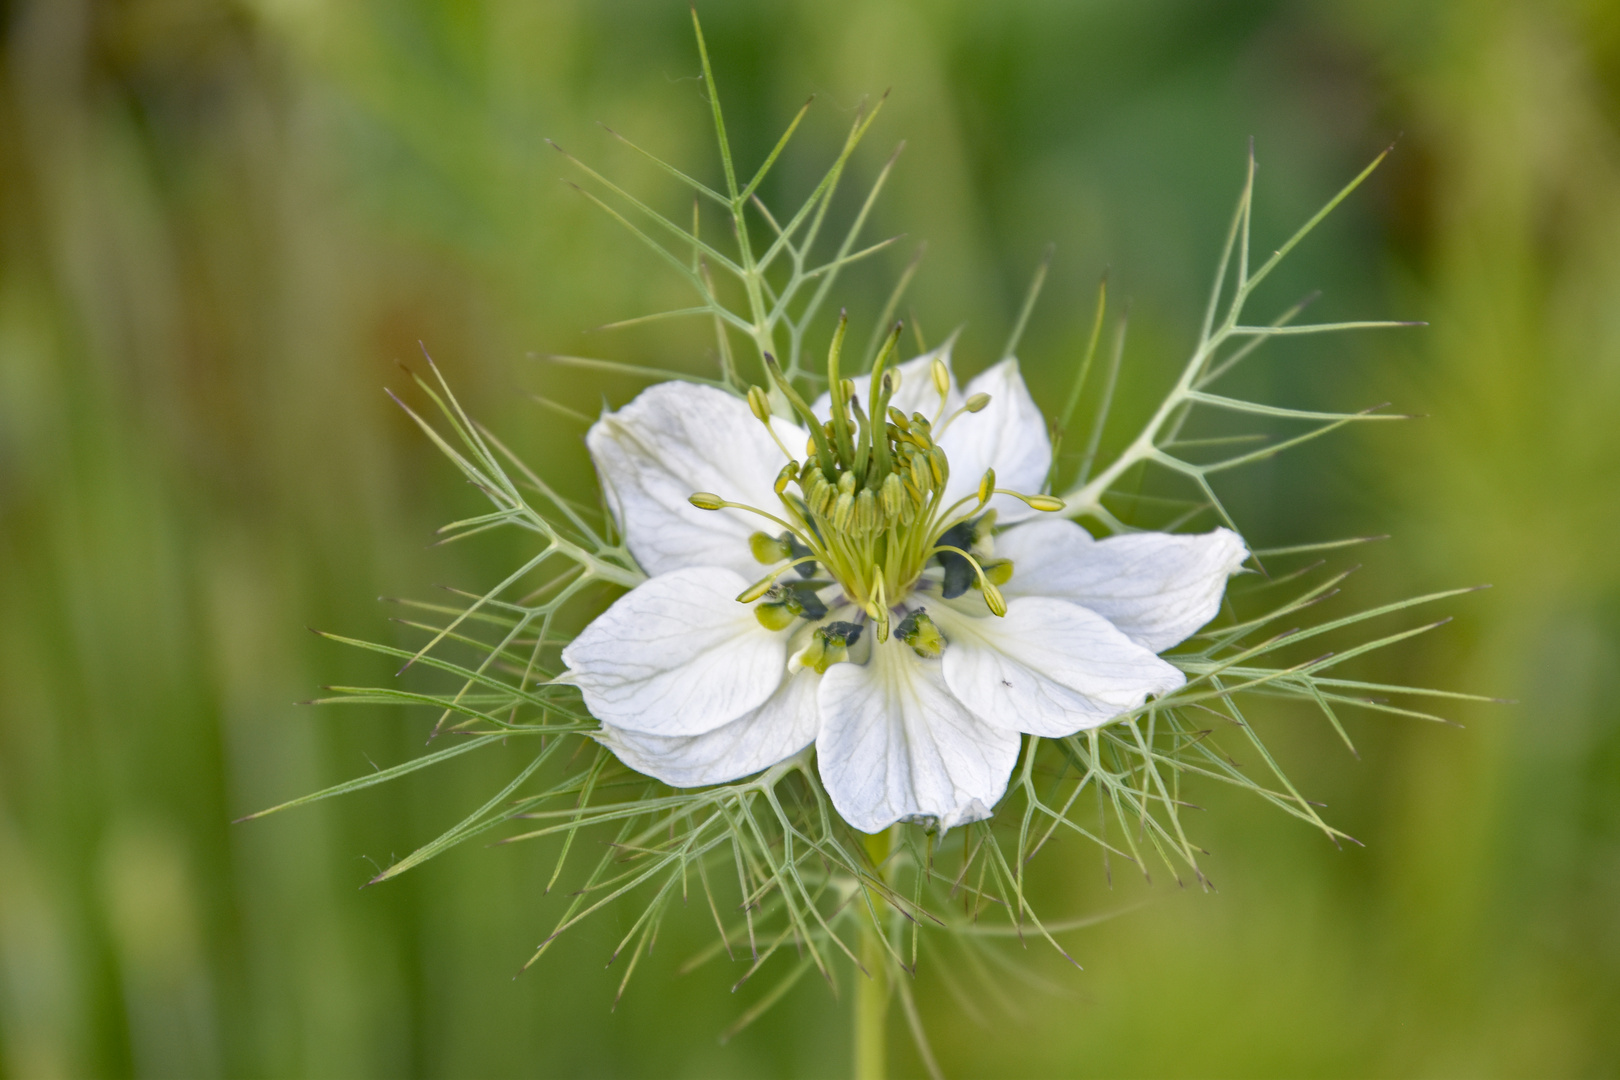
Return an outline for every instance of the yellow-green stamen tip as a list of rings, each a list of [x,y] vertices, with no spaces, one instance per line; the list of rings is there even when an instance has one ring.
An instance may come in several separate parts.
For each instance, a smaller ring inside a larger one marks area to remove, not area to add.
[[[751,386],[747,392],[747,399],[750,407],[756,418],[763,422],[768,422],[772,412],[768,396],[764,390],[757,386]]]
[[[1020,495],[1019,497],[1030,507],[1039,511],[1050,512],[1062,511],[1066,505],[1062,499],[1047,495]]]
[[[969,413],[977,413],[983,410],[991,402],[991,395],[982,392],[975,394],[968,398],[964,406],[965,411]]]
[[[717,495],[707,492],[698,492],[689,496],[689,502],[697,508],[711,511],[720,509],[725,506],[725,501]]]
[[[750,603],[761,598],[773,588],[777,576],[773,574],[752,584],[735,598],[739,603]]]

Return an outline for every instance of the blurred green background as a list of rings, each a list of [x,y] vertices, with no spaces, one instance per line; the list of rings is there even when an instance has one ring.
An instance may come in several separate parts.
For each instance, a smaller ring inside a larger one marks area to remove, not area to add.
[[[305,625],[391,641],[396,632],[376,597],[491,585],[517,550],[510,541],[435,550],[431,528],[477,501],[382,393],[427,346],[474,413],[577,493],[591,490],[578,427],[531,402],[537,390],[587,412],[627,400],[637,384],[549,366],[528,353],[569,352],[703,370],[713,343],[697,326],[611,336],[588,327],[690,301],[646,252],[566,186],[548,136],[675,212],[683,197],[594,125],[600,119],[708,179],[717,175],[685,4],[629,0],[9,0],[0,86],[0,1076],[836,1076],[846,1071],[845,1007],[812,979],[727,1047],[716,1036],[752,998],[725,963],[682,977],[673,970],[711,931],[700,909],[674,924],[615,1012],[606,958],[624,920],[602,919],[514,980],[562,902],[544,896],[545,850],[470,845],[381,888],[360,890],[373,868],[457,821],[512,773],[500,754],[247,826],[231,818],[418,751],[431,716],[297,708],[322,683],[385,680],[386,667],[304,632]],[[1394,404],[1427,420],[1333,437],[1222,489],[1257,546],[1389,531],[1355,581],[1355,603],[1482,581],[1496,590],[1449,603],[1458,621],[1368,669],[1384,677],[1518,698],[1519,704],[1452,709],[1463,730],[1379,717],[1354,719],[1359,761],[1316,719],[1274,722],[1272,738],[1297,782],[1367,847],[1341,849],[1252,799],[1195,791],[1215,893],[1138,880],[1086,853],[1047,902],[1063,912],[1131,911],[1069,940],[1084,973],[1030,949],[1042,986],[1008,979],[966,1013],[925,970],[918,987],[940,1057],[951,1076],[1600,1076],[1620,1072],[1620,119],[1620,9],[1611,0],[1250,2],[821,0],[762,4],[709,0],[701,8],[740,156],[750,169],[809,93],[818,105],[766,194],[802,197],[864,95],[893,94],[853,172],[868,181],[897,140],[909,140],[872,232],[908,234],[871,273],[850,276],[850,309],[869,319],[917,239],[930,245],[908,307],[933,339],[965,322],[959,371],[993,361],[1044,243],[1058,245],[1052,277],[1021,350],[1033,389],[1050,410],[1081,344],[1097,275],[1133,304],[1123,412],[1145,408],[1189,345],[1252,134],[1260,156],[1256,244],[1267,249],[1397,136],[1394,157],[1294,258],[1256,308],[1262,316],[1321,286],[1320,318],[1426,318],[1430,329],[1280,346],[1250,377],[1269,400],[1308,407]],[[895,1069],[921,1068],[898,1030]]]

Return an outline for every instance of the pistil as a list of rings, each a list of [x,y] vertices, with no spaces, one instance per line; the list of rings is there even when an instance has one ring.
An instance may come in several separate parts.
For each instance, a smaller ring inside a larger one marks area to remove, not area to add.
[[[780,534],[756,533],[749,538],[750,552],[764,565],[782,564],[737,596],[740,602],[761,602],[755,613],[764,625],[783,630],[799,618],[820,620],[828,611],[811,584],[784,586],[777,580],[791,568],[806,580],[824,571],[843,592],[844,600],[872,622],[879,642],[891,637],[891,615],[902,620],[893,632],[922,655],[943,648],[943,639],[921,610],[906,613],[905,600],[918,588],[930,563],[942,566],[941,594],[949,600],[976,586],[994,615],[1005,615],[1007,605],[998,588],[1013,576],[1012,562],[990,558],[995,512],[986,507],[995,494],[1009,495],[1040,511],[1061,510],[1061,499],[997,487],[994,470],[987,470],[974,494],[943,506],[951,465],[936,439],[951,425],[988,407],[990,395],[976,393],[948,416],[943,416],[951,385],[949,369],[937,358],[928,371],[941,402],[932,419],[917,411],[908,415],[889,404],[900,383],[899,372],[889,368],[899,341],[899,323],[888,334],[869,376],[872,399],[864,408],[853,381],[843,377],[839,363],[848,322],[842,315],[829,350],[827,370],[831,411],[826,421],[816,416],[771,357],[765,358],[770,379],[810,433],[802,461],[794,458],[771,425],[772,395],[757,386],[748,391],[749,407],[788,459],[773,484],[782,508],[779,514],[700,491],[690,501],[701,509],[743,509],[762,516],[784,530]],[[814,666],[845,655],[859,635],[859,623],[832,623],[817,630]],[[854,627],[854,631],[823,634],[830,626]]]

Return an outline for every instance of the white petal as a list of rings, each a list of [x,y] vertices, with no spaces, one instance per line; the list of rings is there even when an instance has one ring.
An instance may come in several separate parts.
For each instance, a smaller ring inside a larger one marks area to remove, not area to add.
[[[949,370],[954,337],[941,346],[894,367],[900,376],[900,387],[889,403],[909,417],[912,413],[920,413],[932,422],[956,411],[964,401],[953,374],[949,381],[949,388],[942,409],[941,399],[932,377],[932,363],[937,358],[943,360]],[[856,378],[856,390],[863,408],[869,411],[872,398],[870,375]],[[813,405],[812,411],[824,420],[831,417],[831,394],[823,393]]]
[[[1124,636],[1100,615],[1065,601],[1029,595],[1010,603],[1005,617],[964,615],[943,604],[927,609],[946,638],[941,664],[950,691],[982,721],[1010,730],[1055,738],[1102,724],[1186,682],[1186,675]]]
[[[1143,704],[1149,694],[1160,695],[1185,684],[1180,670],[1128,639],[1102,616],[1066,601],[1027,596],[1010,603],[1005,617],[963,615],[942,604],[928,609],[948,641],[941,659],[944,678],[953,695],[985,722],[1001,728],[1056,738],[1099,725]]]
[[[946,506],[976,491],[987,468],[995,468],[997,486],[1032,494],[1040,494],[1051,465],[1052,451],[1043,416],[1030,395],[1013,358],[1008,358],[977,376],[967,387],[966,397],[982,392],[990,395],[990,404],[979,413],[959,415],[937,439],[949,459],[950,475],[946,491]],[[1011,496],[997,495],[989,502],[1003,524],[1023,520],[1038,512]]]
[[[565,680],[580,688],[591,715],[614,726],[653,735],[688,736],[710,732],[763,704],[777,688],[785,676],[787,633],[768,631],[756,620],[751,607],[734,599],[749,583],[738,574],[722,568],[690,568],[654,577],[620,598],[586,628],[561,653],[569,672]]]
[[[775,513],[780,504],[772,485],[786,458],[743,400],[716,388],[675,381],[650,386],[624,408],[602,416],[585,437],[607,493],[608,502],[634,557],[650,576],[690,566],[724,566],[756,578],[761,572],[746,543],[751,533],[780,531],[768,519],[740,510],[703,511],[689,504],[688,497],[699,490]],[[801,452],[807,435],[800,429],[776,417],[772,423],[790,452]]]
[[[762,770],[793,755],[814,741],[819,722],[816,691],[820,679],[813,671],[804,670],[784,680],[775,693],[761,706],[703,735],[669,737],[644,734],[606,724],[597,738],[630,767],[675,787],[692,787],[728,782]]]
[[[819,770],[836,810],[856,829],[874,834],[899,819],[932,818],[941,830],[989,816],[1004,790],[1021,745],[1018,734],[983,724],[947,691],[938,660],[926,660],[895,639],[875,646],[868,664],[834,664],[822,678],[820,692],[821,729],[816,741]]]
[[[1223,527],[1206,534],[1189,535],[1156,533],[1127,534],[1097,541],[1072,521],[1046,517],[1009,530],[996,538],[996,555],[1014,560],[1014,575],[1002,589],[1006,597],[1042,595],[1073,601],[1105,616],[1132,640],[1157,653],[1172,647],[1199,629],[1217,614],[1228,576],[1237,571],[1248,555],[1242,539]]]

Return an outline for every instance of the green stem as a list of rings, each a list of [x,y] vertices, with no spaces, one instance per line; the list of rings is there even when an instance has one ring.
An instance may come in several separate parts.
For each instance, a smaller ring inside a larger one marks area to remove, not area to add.
[[[886,1075],[887,1053],[886,1024],[890,994],[888,960],[880,929],[889,905],[879,896],[873,896],[876,919],[861,919],[860,961],[866,972],[864,977],[857,971],[854,999],[854,1080],[882,1080]],[[866,838],[866,848],[880,876],[887,877],[886,863],[891,843],[891,829]]]
[[[858,1080],[882,1080],[886,1075],[886,1022],[889,996],[888,977],[883,946],[876,929],[868,923],[863,926],[861,950],[862,963],[870,974],[867,978],[857,975],[855,999],[854,1077]]]

